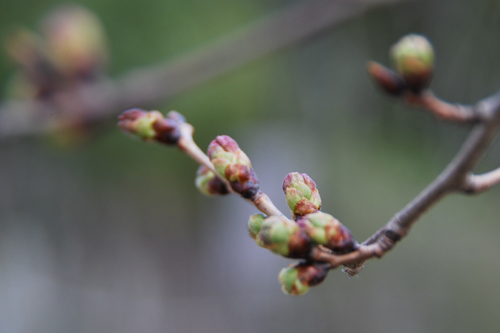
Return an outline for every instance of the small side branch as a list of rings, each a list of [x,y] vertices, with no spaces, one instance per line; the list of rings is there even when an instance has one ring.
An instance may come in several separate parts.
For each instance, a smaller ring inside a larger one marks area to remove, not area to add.
[[[464,192],[471,194],[475,194],[483,192],[500,183],[500,167],[494,170],[483,174],[477,175],[471,174],[473,173],[468,174],[466,180],[464,188]]]
[[[458,104],[452,104],[444,101],[435,96],[433,92],[428,89],[420,94],[409,93],[405,96],[405,100],[411,105],[423,107],[439,118],[444,120],[465,123],[475,123],[480,119],[479,114],[471,107]]]

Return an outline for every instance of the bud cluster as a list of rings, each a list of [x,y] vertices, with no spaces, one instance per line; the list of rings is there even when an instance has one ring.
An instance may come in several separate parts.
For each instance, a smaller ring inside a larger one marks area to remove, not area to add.
[[[279,280],[282,285],[282,289],[284,293],[294,295],[301,295],[305,293],[313,286],[320,284],[326,278],[329,268],[327,264],[303,263],[290,265],[289,267],[282,269],[279,275]]]
[[[118,125],[123,131],[137,136],[146,141],[156,141],[164,144],[171,145],[177,144],[181,136],[180,125],[185,124],[185,119],[182,115],[175,111],[171,111],[168,113],[166,118],[158,111],[147,111],[140,109],[131,109],[123,112],[119,117]]]
[[[245,198],[251,199],[259,192],[259,182],[248,157],[239,147],[236,141],[230,137],[225,135],[221,136],[217,136],[209,145],[207,154],[213,164],[215,169],[221,177],[229,181],[231,188]]]
[[[368,72],[387,93],[398,96],[407,91],[417,94],[429,86],[434,70],[434,51],[432,46],[428,40],[423,36],[415,34],[410,34],[400,39],[396,44],[392,46],[390,53],[396,72],[390,70],[381,65],[374,62],[370,62],[367,67]]]

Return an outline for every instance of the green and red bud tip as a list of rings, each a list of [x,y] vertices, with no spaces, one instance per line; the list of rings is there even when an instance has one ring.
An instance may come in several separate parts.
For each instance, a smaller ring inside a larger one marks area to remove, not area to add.
[[[283,216],[278,216],[274,215],[265,219],[260,230],[255,239],[258,245],[267,249],[268,249],[277,254],[292,258],[306,258],[310,252],[311,246],[310,238],[295,222],[290,220]]]
[[[295,172],[287,174],[284,180],[282,188],[286,196],[287,203],[294,216],[301,216],[318,211],[321,207],[321,199],[315,183],[307,174],[302,174]]]
[[[228,136],[224,135],[218,137],[210,143],[207,154],[213,164],[215,169],[219,175],[229,181],[233,190],[243,196],[243,197],[251,199],[258,193],[259,187],[259,183],[250,161],[246,154],[241,150],[235,140]]]
[[[122,113],[119,117],[118,125],[123,131],[137,136],[146,141],[155,141],[166,144],[173,145],[177,143],[181,135],[179,127],[184,119],[174,114],[175,117],[171,118],[164,118],[162,114],[158,111],[147,111],[140,109],[131,109]]]
[[[318,245],[322,245],[335,251],[344,253],[353,250],[355,246],[355,242],[350,230],[331,215],[321,212],[318,212],[301,217],[297,222],[297,223],[301,229],[305,231],[314,243]]]

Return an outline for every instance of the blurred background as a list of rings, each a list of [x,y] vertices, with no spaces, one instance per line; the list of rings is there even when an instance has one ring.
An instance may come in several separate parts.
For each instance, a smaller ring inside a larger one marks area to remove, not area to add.
[[[419,221],[407,238],[381,260],[370,260],[359,277],[350,279],[340,270],[332,271],[324,283],[300,298],[282,294],[277,277],[280,270],[292,262],[258,247],[246,232],[246,220],[257,210],[235,196],[208,198],[199,194],[193,183],[197,165],[176,149],[132,140],[119,131],[112,119],[101,125],[99,133],[83,144],[59,146],[44,135],[0,142],[0,332],[350,332],[443,332],[498,331],[500,252],[500,186],[474,198],[456,194],[446,198]],[[408,106],[379,92],[364,70],[369,59],[388,64],[388,48],[402,36],[412,32],[424,34],[433,42],[436,53],[436,73],[431,87],[441,97],[451,102],[472,103],[500,89],[500,1],[431,0],[397,3],[371,9],[339,26],[283,51],[277,52],[175,96],[157,107],[160,111],[179,110],[196,128],[195,139],[204,150],[216,135],[226,134],[236,139],[251,159],[263,189],[283,212],[288,211],[281,186],[285,174],[295,171],[308,173],[318,184],[325,212],[331,213],[350,228],[358,241],[363,241],[422,190],[447,164],[467,135],[469,127],[440,122],[426,112]],[[78,2],[98,15],[107,33],[110,51],[109,73],[115,76],[137,68],[180,57],[297,3],[289,0],[190,0],[148,1],[88,0]],[[37,29],[41,17],[62,1],[46,0],[0,1],[0,36],[5,39],[15,26]],[[499,143],[495,143],[477,171],[487,171],[500,165]],[[6,83],[16,69],[5,53],[0,56],[0,81]]]

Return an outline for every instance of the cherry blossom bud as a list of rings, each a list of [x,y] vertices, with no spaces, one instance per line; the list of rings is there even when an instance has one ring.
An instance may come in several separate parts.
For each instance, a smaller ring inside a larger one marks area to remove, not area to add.
[[[290,220],[283,216],[274,215],[265,219],[262,225],[261,229],[256,237],[256,241],[258,245],[270,250],[275,253],[288,257],[295,258],[305,258],[309,254],[311,247],[309,236],[302,230],[299,227],[295,222]]]
[[[306,215],[318,211],[321,207],[321,199],[315,183],[307,174],[302,174],[295,172],[289,174],[285,177],[282,188],[286,196],[287,203],[295,217]]]
[[[285,294],[296,295],[300,295],[304,294],[313,286],[320,284],[326,277],[329,269],[327,264],[316,264],[300,263],[291,265],[289,267],[282,269],[279,275],[279,280],[282,285],[282,289]]]
[[[122,113],[119,117],[118,126],[124,131],[137,136],[146,141],[157,141],[161,143],[173,145],[177,143],[181,135],[179,126],[186,121],[180,114],[174,111],[169,112],[166,119],[159,111],[147,111],[139,109],[131,109]]]
[[[217,177],[213,171],[204,166],[200,166],[198,169],[196,178],[195,183],[197,188],[204,194],[209,196],[218,195],[216,194],[223,195],[228,194],[229,192],[224,182]]]
[[[321,212],[318,212],[301,217],[297,222],[297,223],[310,237],[313,243],[325,246],[326,247],[338,252],[343,252],[351,250],[355,244],[353,237],[349,229],[343,225],[331,215]]]
[[[390,53],[395,65],[395,67],[398,72],[404,79],[409,87],[413,92],[418,93],[429,85],[434,69],[434,53],[433,48],[429,41],[423,36],[414,34],[410,34],[400,39],[391,49]]]
[[[267,216],[263,214],[253,214],[255,215],[251,215],[247,224],[247,227],[250,237],[256,240],[257,235],[260,231],[265,220]]]
[[[61,73],[73,77],[89,77],[102,70],[107,60],[107,44],[103,28],[98,17],[88,10],[82,7],[75,5],[66,5],[58,8],[49,14],[42,22],[42,29],[47,42],[47,47],[51,60]]]
[[[406,84],[404,80],[400,75],[381,65],[375,62],[371,61],[367,65],[367,70],[370,75],[385,92],[394,96],[398,96],[402,94],[407,88]]]
[[[224,135],[216,137],[216,139],[211,142],[208,148],[208,156],[214,165],[217,172],[223,177],[230,182],[232,189],[245,198],[253,198],[259,189],[259,183],[250,161],[246,154],[241,150],[236,142],[229,136]]]

